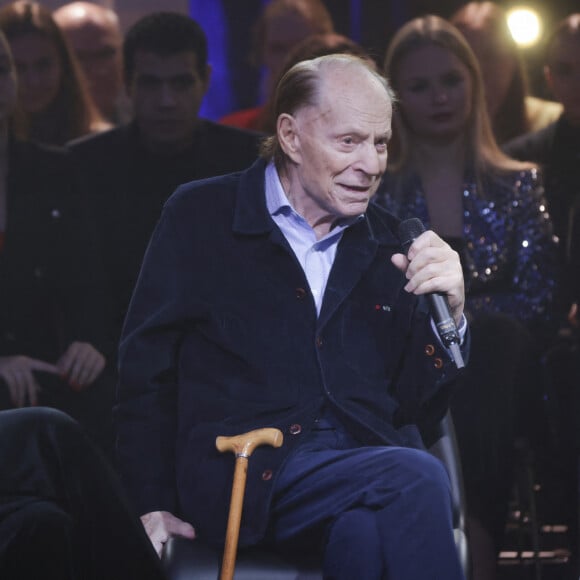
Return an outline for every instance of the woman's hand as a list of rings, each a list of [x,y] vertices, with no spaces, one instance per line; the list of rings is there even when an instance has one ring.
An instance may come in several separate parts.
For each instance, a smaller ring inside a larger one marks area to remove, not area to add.
[[[75,390],[81,390],[92,384],[104,369],[106,361],[105,357],[89,343],[81,342],[73,342],[67,349],[57,362],[58,371],[62,378]]]
[[[5,382],[9,390],[11,400],[16,407],[33,406],[38,405],[38,394],[40,387],[36,381],[34,376],[33,371],[38,371],[56,374],[60,373],[59,368],[52,364],[23,355],[0,357],[0,376]]]

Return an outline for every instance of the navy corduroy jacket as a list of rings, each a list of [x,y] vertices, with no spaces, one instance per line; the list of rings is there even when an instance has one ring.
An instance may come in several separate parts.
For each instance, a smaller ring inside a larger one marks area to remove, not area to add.
[[[285,434],[282,449],[262,447],[250,459],[240,541],[242,545],[257,543],[265,533],[273,483],[285,459],[308,434],[323,405],[332,410],[363,445],[394,445],[423,447],[417,424],[444,413],[448,389],[457,371],[433,333],[425,302],[404,290],[405,276],[390,263],[391,254],[401,251],[396,233],[399,220],[371,204],[364,219],[346,230],[339,245],[318,318],[302,267],[266,209],[264,186],[265,161],[260,160],[244,172],[195,182],[180,187],[167,203],[148,248],[126,320],[120,352],[120,382],[117,411],[119,463],[125,482],[141,513],[165,509],[192,523],[200,537],[217,544],[224,540],[234,462],[232,454],[223,456],[215,450],[215,436],[236,434],[260,427],[277,427]]]

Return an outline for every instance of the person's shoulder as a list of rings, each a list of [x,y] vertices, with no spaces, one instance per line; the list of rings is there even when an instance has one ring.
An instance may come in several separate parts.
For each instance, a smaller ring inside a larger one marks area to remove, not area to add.
[[[215,211],[219,206],[232,205],[244,176],[251,172],[256,172],[256,163],[248,169],[191,181],[180,185],[165,203],[165,207],[178,214],[190,206],[195,206],[197,214]]]
[[[264,136],[262,133],[246,129],[225,125],[206,119],[200,119],[200,131],[204,133],[209,138],[220,141],[226,144],[230,143],[239,144],[251,144],[255,145],[259,143]]]
[[[256,192],[264,187],[264,175],[266,164],[265,159],[257,159],[249,168],[224,174],[190,181],[179,186],[166,202],[165,206],[179,211],[187,205],[196,205],[198,213],[208,207],[210,212],[222,205],[230,206],[234,204],[237,197],[242,190]]]
[[[90,134],[79,138],[68,143],[67,148],[77,155],[93,155],[102,152],[110,154],[120,148],[125,146],[129,138],[130,126],[120,126],[98,133]]]
[[[497,201],[503,200],[503,202],[510,211],[521,205],[522,201],[530,201],[535,197],[543,195],[543,179],[541,170],[537,166],[524,167],[526,168],[505,170],[486,175],[484,179],[485,186],[485,190]]]
[[[23,140],[15,139],[12,144],[12,146],[17,154],[24,155],[30,155],[47,158],[48,159],[61,159],[67,155],[67,149],[61,146],[43,143],[32,140]]]
[[[544,183],[542,170],[538,167],[532,167],[521,171],[516,175],[515,182],[515,188],[525,196],[529,196],[535,193],[539,195],[543,195],[543,185]]]
[[[560,103],[539,98],[532,96],[525,96],[525,108],[528,125],[531,131],[536,131],[550,124],[558,119],[561,115],[563,111],[563,107]]]
[[[68,150],[64,147],[49,145],[32,141],[16,141],[12,143],[10,158],[10,179],[13,187],[17,188],[19,197],[34,200],[26,203],[40,204],[44,207],[53,203],[56,208],[70,204],[77,206],[84,201],[84,197],[77,184],[75,165]]]
[[[53,172],[68,169],[70,163],[68,150],[60,146],[45,144],[33,141],[25,141],[15,140],[12,144],[12,160],[16,167],[22,166],[29,175],[33,176],[46,170]]]
[[[546,163],[552,148],[555,133],[558,121],[553,122],[540,130],[530,132],[515,138],[502,145],[502,149],[509,157],[523,161],[529,161],[537,163]]]
[[[259,146],[262,138],[261,134],[232,127],[223,126],[211,121],[203,119],[198,125],[196,140],[197,141],[195,162],[203,176],[219,175],[247,168],[255,161],[259,154]]]

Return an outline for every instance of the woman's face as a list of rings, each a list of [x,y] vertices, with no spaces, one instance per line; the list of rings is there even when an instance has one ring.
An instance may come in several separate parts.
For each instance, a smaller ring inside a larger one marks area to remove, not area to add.
[[[0,124],[4,124],[10,117],[14,111],[17,101],[17,92],[16,75],[11,55],[6,40],[0,37]]]
[[[30,33],[15,38],[10,42],[18,75],[19,93],[19,102],[24,112],[30,114],[42,112],[53,102],[59,91],[61,83],[62,71],[56,47],[51,40],[39,34]]]
[[[471,114],[473,89],[469,70],[450,50],[434,45],[429,45],[414,50],[401,59],[398,66],[397,79],[398,96],[400,101],[399,105],[405,124],[417,137],[430,140],[452,139],[461,135],[466,128]]]

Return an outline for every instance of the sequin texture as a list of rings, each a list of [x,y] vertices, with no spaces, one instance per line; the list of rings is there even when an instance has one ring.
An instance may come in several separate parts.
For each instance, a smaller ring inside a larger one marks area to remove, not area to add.
[[[556,282],[556,253],[557,239],[553,236],[551,221],[546,209],[540,177],[536,170],[528,170],[485,181],[485,195],[480,195],[474,179],[466,179],[463,189],[463,247],[460,251],[464,273],[466,292],[466,310],[473,314],[480,312],[500,312],[512,315],[524,321],[544,321],[549,318]],[[418,177],[412,180],[406,194],[400,200],[391,195],[394,176],[386,175],[374,201],[402,219],[418,216],[429,229],[430,223],[426,199]]]

